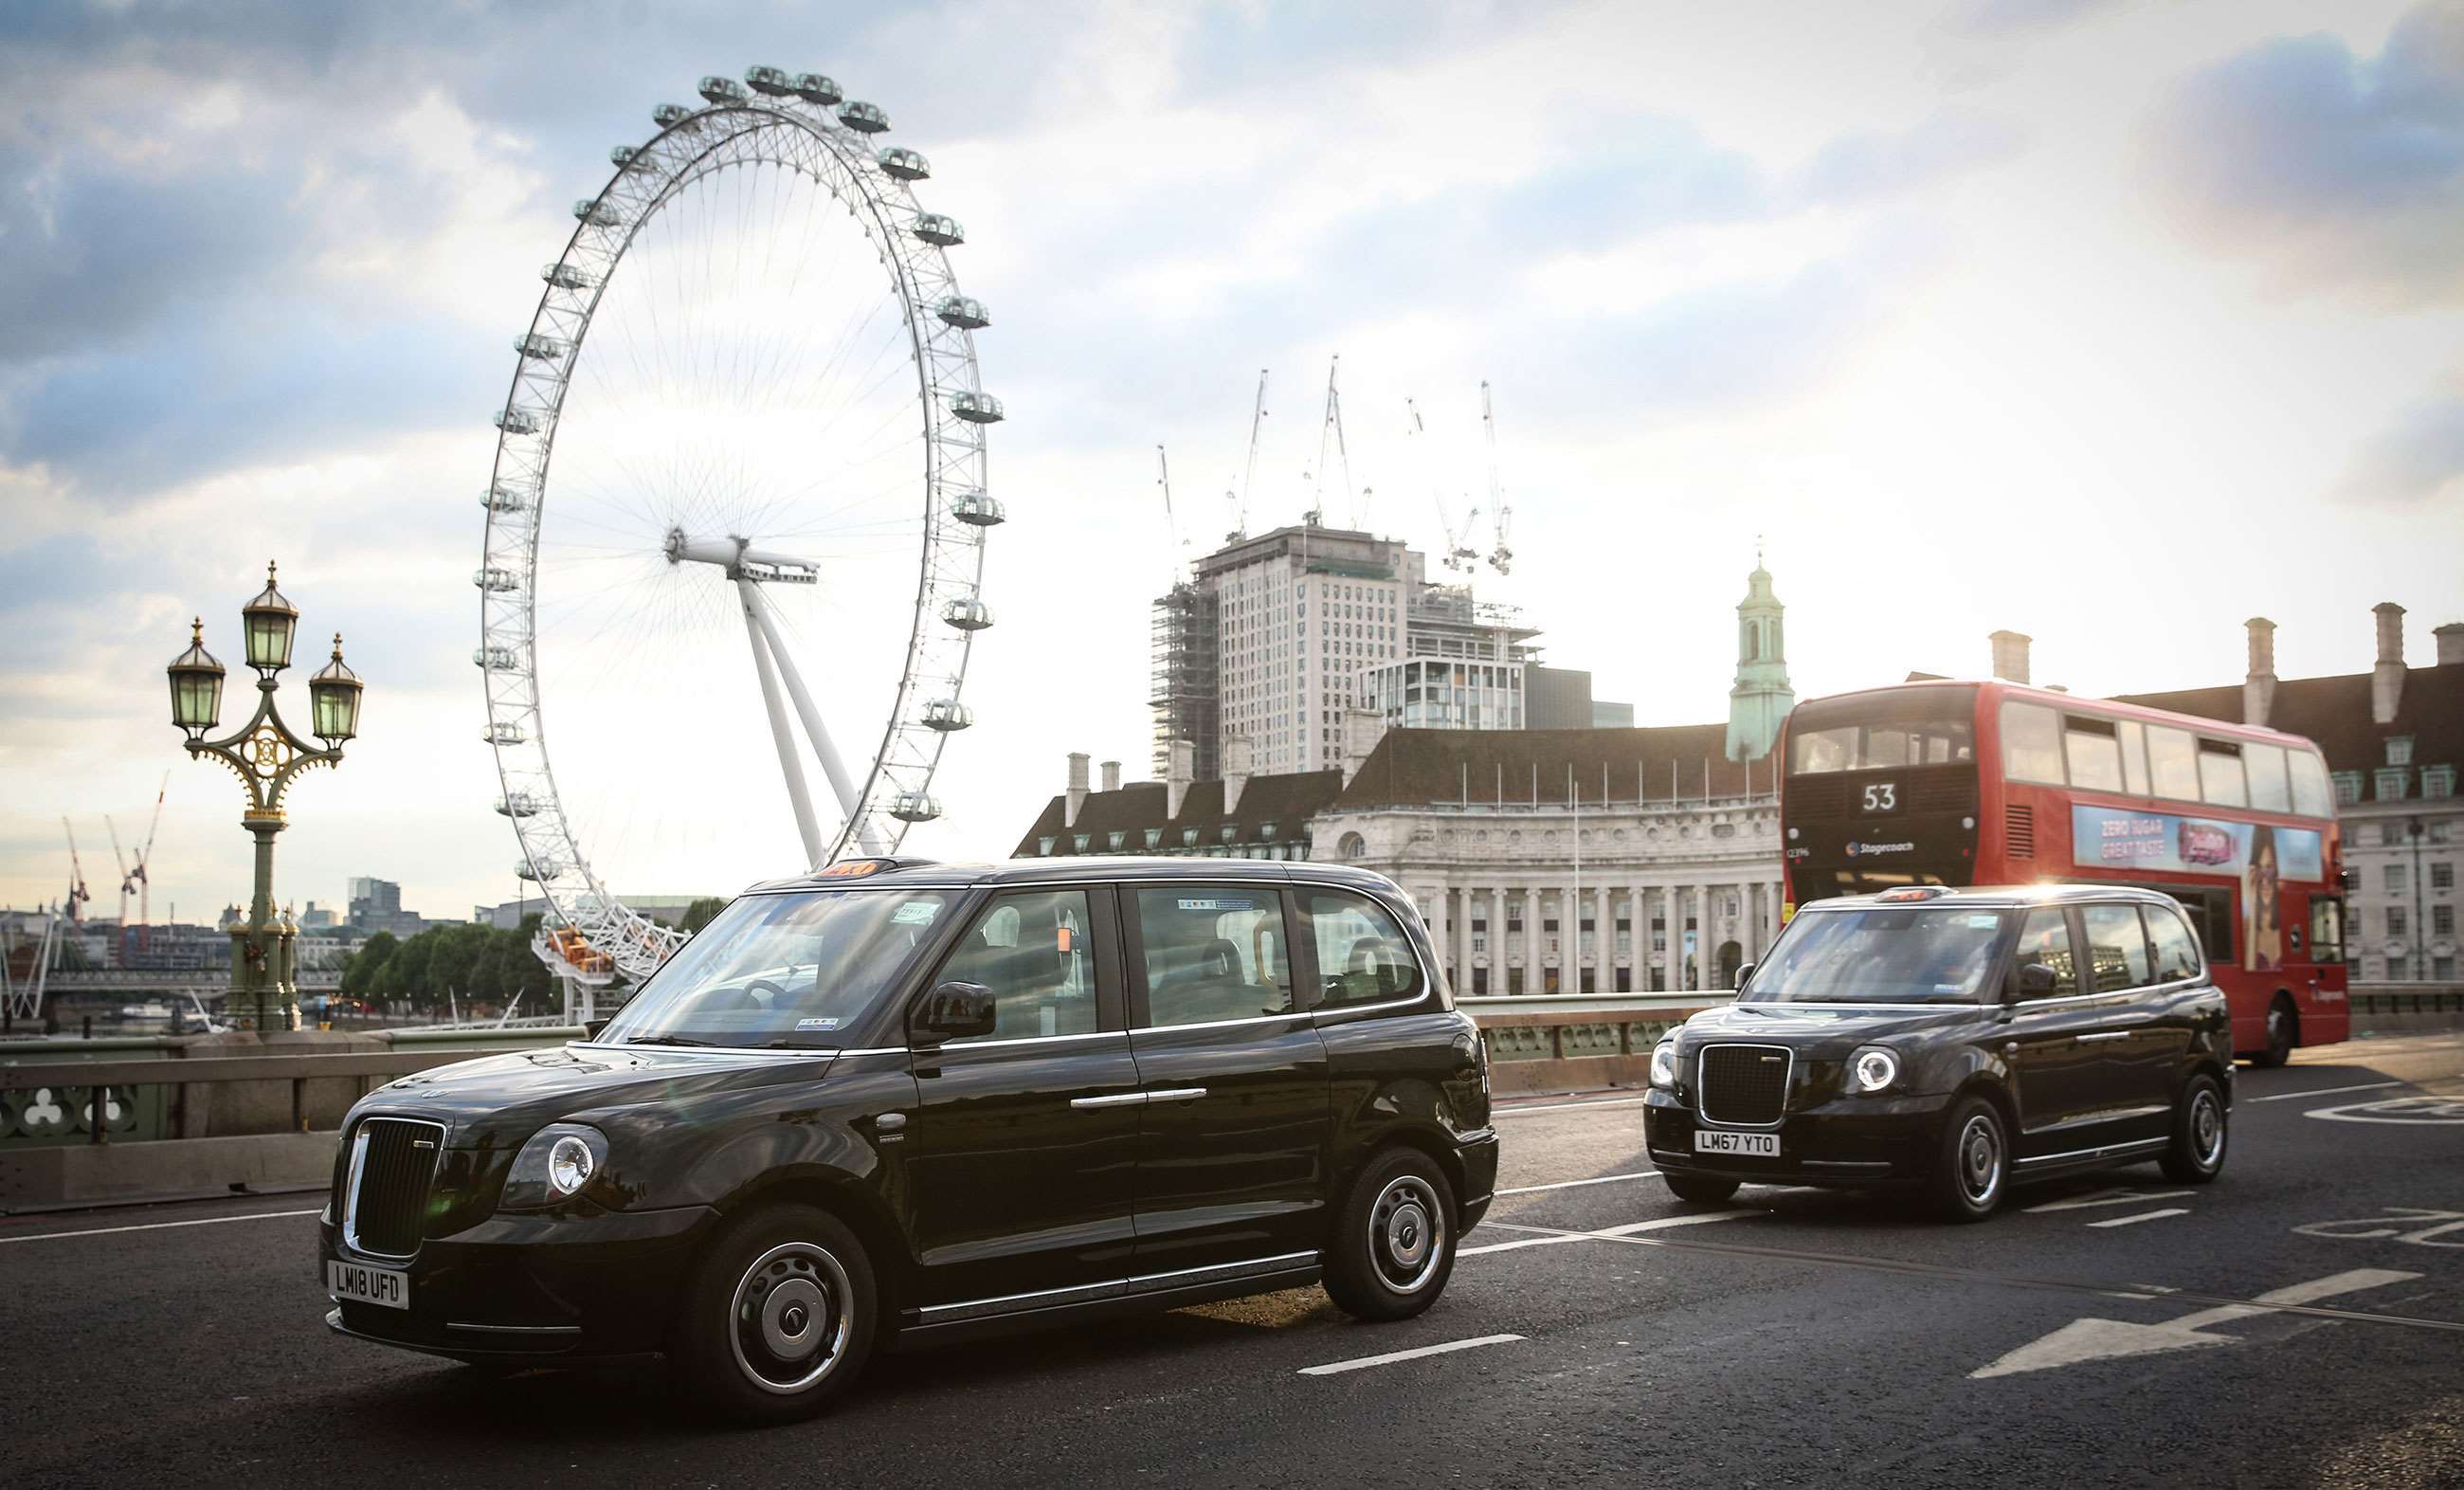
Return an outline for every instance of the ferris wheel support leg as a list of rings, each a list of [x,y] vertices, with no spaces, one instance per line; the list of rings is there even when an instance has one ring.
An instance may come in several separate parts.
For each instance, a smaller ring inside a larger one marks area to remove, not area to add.
[[[765,640],[765,626],[759,598],[749,579],[737,581],[760,687],[808,866],[817,866],[823,851],[820,831],[783,706],[770,645]]]
[[[771,612],[751,580],[738,580],[739,589],[746,593],[748,613],[758,622],[825,773],[838,798],[846,820],[856,820],[860,805],[857,789],[825,725],[821,716],[780,638]],[[880,846],[868,824],[859,831],[860,844],[869,855],[880,853]],[[819,853],[815,852],[815,867],[819,867]]]

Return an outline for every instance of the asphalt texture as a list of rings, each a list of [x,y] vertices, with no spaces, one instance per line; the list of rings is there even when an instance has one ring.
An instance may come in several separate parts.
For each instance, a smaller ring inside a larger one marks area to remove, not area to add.
[[[2152,1165],[2022,1190],[1987,1224],[1947,1227],[1890,1198],[1760,1187],[1709,1209],[1677,1202],[1648,1170],[1636,1101],[1614,1094],[1502,1108],[1505,1190],[1431,1312],[1399,1325],[1356,1324],[1312,1288],[1097,1326],[875,1360],[856,1390],[823,1419],[781,1430],[733,1430],[697,1414],[658,1368],[494,1375],[329,1335],[314,1258],[314,1194],[0,1220],[0,1328],[10,1386],[0,1396],[0,1484],[883,1485],[1820,1485],[1991,1483],[2464,1486],[2464,1035],[2446,1034],[2303,1051],[2286,1070],[2242,1073],[2226,1175],[2195,1190],[2167,1185]],[[1309,1369],[1446,1344],[1463,1348],[1325,1374]]]

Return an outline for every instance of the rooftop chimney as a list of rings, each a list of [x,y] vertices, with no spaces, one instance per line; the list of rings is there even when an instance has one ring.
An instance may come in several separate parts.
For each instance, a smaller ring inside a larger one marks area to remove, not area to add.
[[[1070,752],[1067,757],[1068,767],[1067,789],[1065,795],[1064,828],[1074,827],[1089,792],[1089,771],[1090,756],[1084,752]]]
[[[1252,770],[1253,753],[1251,743],[1246,736],[1234,735],[1226,738],[1222,744],[1223,812],[1227,817],[1235,812]]]
[[[2392,602],[2384,602],[2372,608],[2376,622],[2377,657],[2372,676],[2373,721],[2380,725],[2391,724],[2399,713],[2406,672],[2403,656],[2403,619],[2406,609]]]
[[[1341,728],[1341,771],[1344,784],[1349,785],[1381,740],[1386,728],[1386,718],[1380,711],[1354,707],[1343,710]]]
[[[1121,785],[1121,763],[1116,760],[1101,762],[1101,789],[1107,793],[1119,791]]]
[[[2464,664],[2464,623],[2450,623],[2434,629],[2432,634],[2436,644],[2436,663],[2441,666]]]
[[[1167,821],[1178,819],[1195,776],[1195,743],[1188,740],[1173,740],[1169,745],[1169,768],[1166,781],[1167,790]]]
[[[2248,670],[2244,685],[2243,723],[2263,727],[2268,725],[2277,679],[2275,670],[2273,637],[2275,623],[2265,617],[2254,617],[2245,622],[2248,638]]]
[[[2007,630],[1993,632],[1989,638],[1991,646],[1991,673],[1994,678],[2023,685],[2030,683],[2030,645],[2032,638],[2027,635]]]

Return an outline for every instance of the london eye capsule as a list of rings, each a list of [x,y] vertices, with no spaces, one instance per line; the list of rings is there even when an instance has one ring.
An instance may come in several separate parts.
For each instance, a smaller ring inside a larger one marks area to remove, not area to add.
[[[538,800],[526,792],[514,791],[498,797],[495,809],[499,814],[517,818],[526,818],[537,814],[539,810]]]
[[[945,623],[960,631],[973,633],[987,629],[994,624],[989,608],[979,598],[968,596],[953,598],[942,609],[942,618]]]
[[[576,267],[561,261],[541,266],[540,277],[544,281],[559,288],[577,291],[594,288],[597,282],[594,277]]]
[[[505,592],[518,589],[520,585],[518,578],[509,569],[496,567],[486,567],[475,571],[473,575],[473,586],[492,592]]]
[[[496,722],[492,723],[482,736],[483,742],[497,745],[518,745],[526,742],[526,733],[518,724],[511,722]]]
[[[662,128],[671,128],[691,118],[695,111],[684,105],[672,103],[662,103],[655,106],[652,112],[653,122]]]
[[[848,101],[840,108],[838,116],[842,123],[852,129],[868,134],[883,132],[891,126],[885,111],[877,105],[862,101]]]
[[[959,522],[972,526],[986,527],[997,525],[1005,521],[1005,510],[999,500],[979,490],[959,493],[951,501],[951,513]]]
[[[956,700],[943,699],[928,701],[922,719],[927,727],[946,734],[969,728],[973,722],[972,709]]]
[[[492,512],[502,514],[521,513],[530,510],[533,504],[531,494],[513,482],[498,481],[482,495],[482,504]]]
[[[782,97],[795,92],[795,83],[788,74],[777,67],[757,65],[747,69],[744,80],[753,90],[769,97]]]
[[[980,329],[990,324],[989,313],[982,301],[963,295],[951,295],[939,300],[935,306],[935,314],[947,324],[963,329]]]
[[[744,85],[731,78],[713,75],[702,78],[697,86],[698,93],[712,104],[740,104],[747,101],[748,96]]]
[[[562,872],[562,866],[553,858],[535,861],[525,858],[517,862],[516,873],[518,878],[536,882],[554,878]]]
[[[473,663],[485,670],[509,670],[517,666],[517,655],[512,648],[497,646],[483,646],[474,650],[472,656]]]
[[[927,212],[918,215],[911,225],[911,231],[916,238],[929,244],[941,247],[957,246],[965,241],[964,228],[956,219],[943,214]]]
[[[936,800],[927,792],[915,790],[898,792],[893,798],[889,811],[891,815],[904,822],[914,823],[935,820],[940,815],[940,810]]]
[[[816,73],[807,72],[795,75],[791,87],[797,96],[808,103],[826,106],[840,102],[844,96],[840,87],[831,78]]]
[[[541,425],[538,415],[529,411],[509,408],[497,411],[495,416],[495,423],[503,433],[513,435],[530,435],[539,433]]]
[[[922,153],[910,148],[893,146],[885,148],[877,153],[876,160],[886,173],[897,179],[911,181],[928,179],[930,175],[930,163]]]
[[[960,389],[951,394],[948,403],[951,412],[960,419],[980,424],[999,422],[1005,416],[1000,400],[993,395],[974,390]]]
[[[597,199],[580,199],[573,204],[573,216],[585,224],[598,227],[612,227],[621,224],[622,217],[613,205]]]
[[[557,339],[534,333],[529,333],[516,339],[514,346],[524,359],[543,361],[556,361],[561,359],[567,351],[566,345]]]

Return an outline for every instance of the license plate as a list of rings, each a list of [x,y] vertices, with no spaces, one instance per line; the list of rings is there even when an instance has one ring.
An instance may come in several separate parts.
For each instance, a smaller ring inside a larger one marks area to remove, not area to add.
[[[337,1300],[368,1303],[398,1309],[408,1309],[408,1279],[405,1272],[330,1259],[327,1264],[329,1290]]]
[[[1701,1153],[1737,1154],[1776,1158],[1782,1153],[1776,1133],[1747,1133],[1697,1129],[1694,1135],[1694,1149]]]

